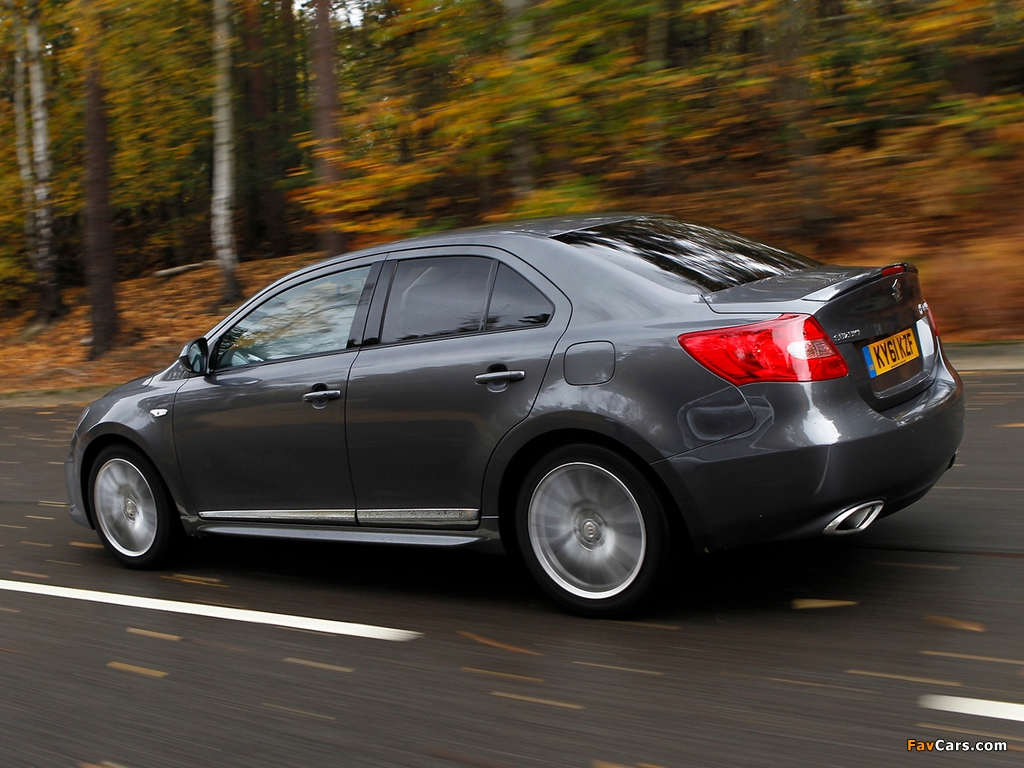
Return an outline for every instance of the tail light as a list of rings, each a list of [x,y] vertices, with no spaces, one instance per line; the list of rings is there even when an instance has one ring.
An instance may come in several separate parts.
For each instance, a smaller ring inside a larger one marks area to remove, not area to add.
[[[679,344],[703,366],[736,385],[762,381],[816,381],[840,378],[848,374],[848,367],[832,341],[814,318],[808,315],[789,314],[767,321],[721,329],[684,334],[678,337]]]

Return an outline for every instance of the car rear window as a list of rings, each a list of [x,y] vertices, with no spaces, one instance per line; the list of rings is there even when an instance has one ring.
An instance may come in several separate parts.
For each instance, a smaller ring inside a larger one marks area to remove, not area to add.
[[[754,281],[820,265],[817,261],[795,253],[765,245],[730,232],[689,223],[666,217],[639,217],[556,235],[553,239],[571,245],[635,258],[648,267],[652,266],[664,272],[680,278],[706,292],[714,292]]]

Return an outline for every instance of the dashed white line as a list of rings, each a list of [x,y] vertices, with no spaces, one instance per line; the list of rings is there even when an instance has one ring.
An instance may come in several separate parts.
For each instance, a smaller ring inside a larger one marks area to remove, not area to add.
[[[997,657],[993,657],[958,653],[925,650],[919,652],[925,655],[963,659],[1007,664],[1024,666],[1024,660],[1009,659]]]

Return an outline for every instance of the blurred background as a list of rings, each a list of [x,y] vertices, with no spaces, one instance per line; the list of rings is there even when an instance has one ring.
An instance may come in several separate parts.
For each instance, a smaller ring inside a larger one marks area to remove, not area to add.
[[[0,365],[0,391],[115,381],[164,366],[188,339],[206,331],[223,312],[273,278],[324,256],[407,235],[522,216],[605,210],[656,211],[731,229],[825,260],[856,264],[915,263],[946,340],[1024,339],[1024,220],[1024,2],[1020,0],[386,0],[7,0],[0,8],[0,133],[0,336],[16,352]]]
[[[559,611],[510,559],[439,550],[203,539],[174,573],[125,571],[67,514],[62,466],[81,407],[115,384],[163,368],[237,303],[278,277],[329,255],[417,233],[533,215],[615,210],[655,211],[726,228],[833,263],[914,263],[945,341],[1024,341],[1024,0],[0,0],[0,581],[18,588],[46,584],[382,625],[424,633],[412,643],[383,643],[0,591],[0,765],[176,768],[358,765],[439,768],[898,765],[910,739],[1007,744],[1005,753],[957,754],[956,765],[1019,765],[1023,750],[1024,512],[1024,344],[986,345],[975,359],[955,359],[970,388],[965,436],[958,462],[924,500],[852,538],[716,555],[682,565],[652,608],[628,621],[584,621]],[[963,694],[967,710],[929,706],[935,693]],[[992,365],[993,347],[1013,353]]]

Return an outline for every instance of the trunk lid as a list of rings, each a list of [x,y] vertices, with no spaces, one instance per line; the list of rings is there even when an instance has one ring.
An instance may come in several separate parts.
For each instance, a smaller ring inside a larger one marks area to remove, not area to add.
[[[721,314],[800,313],[813,315],[835,343],[848,365],[851,379],[865,401],[878,411],[896,406],[926,388],[933,377],[938,353],[938,346],[916,270],[912,265],[899,264],[881,268],[820,266],[754,281],[705,295],[704,299],[713,311]]]

